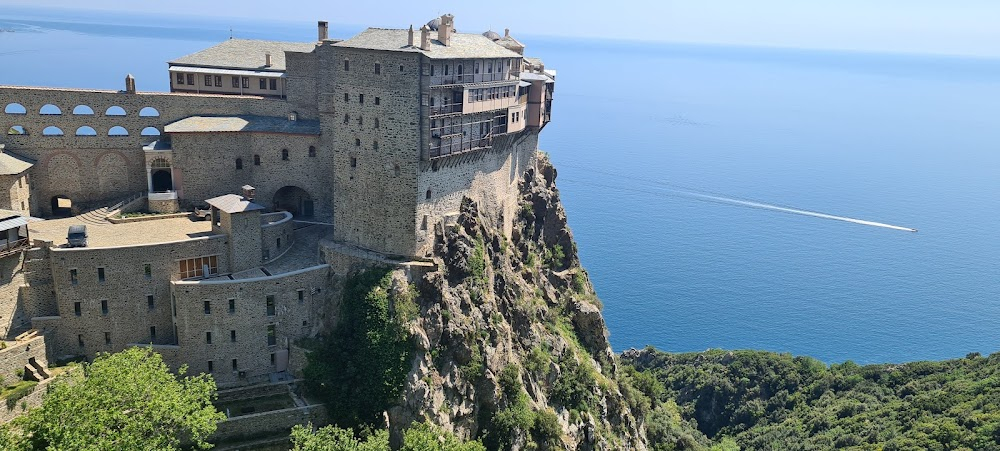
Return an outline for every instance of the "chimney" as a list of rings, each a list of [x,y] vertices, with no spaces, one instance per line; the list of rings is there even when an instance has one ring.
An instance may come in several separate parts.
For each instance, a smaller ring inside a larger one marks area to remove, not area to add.
[[[253,201],[255,197],[255,187],[248,185],[244,185],[242,188],[242,195],[245,200],[249,201]]]
[[[421,34],[421,42],[420,47],[422,50],[429,51],[430,49],[430,36],[429,38],[430,29],[426,24],[420,28]]]
[[[272,65],[271,58],[271,54],[268,52],[266,52],[265,55],[265,67],[271,67]]]
[[[130,94],[135,94],[136,92],[135,79],[132,74],[127,74],[125,81],[125,91]]]
[[[509,28],[505,28],[505,30],[504,37],[508,37],[510,36],[510,32]]]
[[[408,31],[408,46],[413,47],[414,45],[414,32],[412,24],[411,24]]]
[[[446,46],[450,46],[450,39],[452,31],[454,27],[454,16],[450,14],[446,14],[441,17],[441,23],[438,29],[438,39],[442,44]]]
[[[328,39],[328,22],[324,21],[318,21],[318,40],[323,41]]]

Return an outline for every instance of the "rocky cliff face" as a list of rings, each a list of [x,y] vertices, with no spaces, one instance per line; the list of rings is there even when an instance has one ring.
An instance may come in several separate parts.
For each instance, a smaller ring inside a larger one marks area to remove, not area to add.
[[[420,314],[411,324],[416,350],[399,405],[389,409],[389,423],[395,432],[415,421],[429,420],[464,437],[481,437],[490,449],[646,449],[643,435],[620,389],[616,359],[610,347],[600,305],[585,271],[581,267],[555,183],[556,171],[545,156],[540,156],[536,169],[530,170],[521,179],[522,206],[511,236],[506,236],[495,226],[499,221],[466,198],[456,224],[438,228],[435,256],[439,269],[424,276],[416,285]],[[405,283],[400,272],[396,281]]]

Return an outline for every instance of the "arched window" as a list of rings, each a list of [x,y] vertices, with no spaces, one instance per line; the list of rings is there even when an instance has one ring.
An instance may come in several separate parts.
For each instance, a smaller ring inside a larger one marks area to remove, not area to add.
[[[76,136],[97,136],[96,130],[91,127],[87,126],[80,126],[76,131]]]
[[[46,104],[40,108],[39,114],[44,115],[61,115],[62,113],[60,108],[52,104]]]
[[[361,141],[360,139],[356,139],[355,142],[356,147],[360,147],[361,145]]]
[[[315,146],[309,146],[308,151],[308,156],[311,157],[316,157],[316,150]]]
[[[112,106],[107,109],[105,113],[106,116],[124,116],[126,115],[126,111],[122,107],[118,106]]]
[[[21,115],[26,114],[26,108],[22,105],[18,103],[11,103],[6,106],[4,112],[7,114],[19,114]]]
[[[7,132],[8,135],[25,135],[27,134],[26,130],[23,126],[17,125],[10,127]]]
[[[401,170],[399,164],[395,164],[394,167],[394,175],[398,177],[401,173]]]
[[[463,75],[463,69],[464,69],[462,64],[459,64],[457,67],[457,75]]]
[[[92,108],[86,105],[77,105],[72,112],[73,115],[93,115],[95,114]]]
[[[375,118],[374,121],[374,128],[380,128],[380,120],[377,118]]]
[[[259,155],[255,154],[253,158],[254,160],[254,165],[258,166],[261,164],[261,160]]]
[[[128,136],[128,132],[124,127],[118,126],[114,126],[110,128],[108,132],[108,136]]]
[[[287,149],[282,149],[281,152],[281,159],[285,161],[288,161],[289,159],[289,153]]]
[[[43,136],[60,136],[64,135],[63,131],[59,128],[54,126],[48,126],[50,127],[46,127],[43,131]]]
[[[141,117],[159,117],[160,115],[159,111],[155,108],[151,107],[145,107],[140,110],[139,115]]]
[[[235,165],[237,170],[239,170],[243,169],[243,163],[241,158],[237,158],[235,161]]]
[[[141,136],[158,136],[161,134],[159,130],[157,128],[153,127],[145,127],[141,132]]]
[[[378,150],[379,148],[379,144],[377,140],[374,140],[373,143],[373,148],[374,150]]]
[[[432,193],[431,189],[428,189],[426,192],[425,197],[427,200],[431,199]]]

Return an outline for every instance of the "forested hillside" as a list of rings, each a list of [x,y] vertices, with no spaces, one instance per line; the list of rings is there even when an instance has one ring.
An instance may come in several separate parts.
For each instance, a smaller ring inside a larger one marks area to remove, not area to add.
[[[648,381],[637,385],[651,401],[650,414],[644,417],[652,450],[701,449],[712,443],[736,444],[742,449],[811,450],[840,448],[882,450],[1000,450],[1000,353],[985,358],[976,353],[957,360],[859,366],[851,362],[828,366],[812,358],[757,351],[710,351],[702,353],[670,354],[650,349],[624,352],[622,362],[635,368],[632,378]]]

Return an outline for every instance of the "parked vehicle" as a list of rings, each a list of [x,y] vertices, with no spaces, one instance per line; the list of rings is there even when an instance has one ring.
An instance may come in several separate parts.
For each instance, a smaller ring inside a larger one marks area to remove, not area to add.
[[[67,237],[68,247],[87,247],[88,243],[88,235],[85,225],[75,225],[69,227]]]
[[[195,206],[193,210],[193,214],[194,214],[196,218],[207,221],[212,222],[212,211],[210,206],[204,205],[202,206]]]

